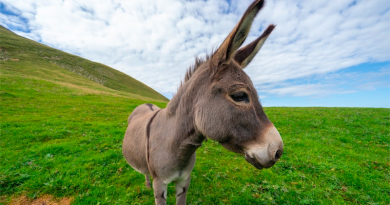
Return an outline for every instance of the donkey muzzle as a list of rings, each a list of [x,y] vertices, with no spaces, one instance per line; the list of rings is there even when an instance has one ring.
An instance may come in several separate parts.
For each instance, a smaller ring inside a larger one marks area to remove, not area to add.
[[[245,159],[255,167],[259,169],[272,167],[281,157],[283,152],[283,142],[279,133],[273,125],[267,131],[262,140],[262,144],[253,144],[249,146],[245,149]]]

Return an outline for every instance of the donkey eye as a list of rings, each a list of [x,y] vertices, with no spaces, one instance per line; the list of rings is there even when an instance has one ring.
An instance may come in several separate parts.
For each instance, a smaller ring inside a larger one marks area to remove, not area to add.
[[[243,92],[236,92],[238,93],[234,93],[229,96],[235,101],[238,102],[244,102],[248,103],[249,101],[249,99],[247,93]]]

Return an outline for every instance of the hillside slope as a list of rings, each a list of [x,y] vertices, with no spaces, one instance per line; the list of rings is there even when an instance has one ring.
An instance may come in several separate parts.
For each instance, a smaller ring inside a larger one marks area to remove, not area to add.
[[[111,95],[118,95],[136,99],[159,101],[169,101],[165,97],[144,84],[121,72],[113,69],[105,65],[87,60],[80,57],[57,50],[17,35],[0,25],[0,72],[3,77],[11,78],[16,76],[31,79],[37,79],[46,81],[68,87],[76,89],[80,92],[89,93],[101,93]]]

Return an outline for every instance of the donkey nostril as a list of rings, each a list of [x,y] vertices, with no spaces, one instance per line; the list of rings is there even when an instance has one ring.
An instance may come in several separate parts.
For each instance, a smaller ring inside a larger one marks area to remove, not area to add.
[[[283,151],[279,150],[278,149],[275,155],[275,160],[278,160],[282,155]]]

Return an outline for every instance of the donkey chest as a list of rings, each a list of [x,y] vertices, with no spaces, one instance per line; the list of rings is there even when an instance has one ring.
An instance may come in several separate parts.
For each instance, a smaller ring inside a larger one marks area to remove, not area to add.
[[[193,156],[187,161],[186,162],[188,163],[174,163],[169,165],[171,166],[165,166],[166,169],[162,169],[160,173],[160,177],[163,181],[164,183],[168,184],[172,182],[177,182],[185,180],[189,177],[191,173],[193,168],[194,168],[196,155],[194,153]],[[173,169],[169,169],[171,167],[176,167]]]
[[[180,170],[174,171],[169,174],[168,174],[164,177],[163,182],[166,184],[168,184],[172,182],[176,182],[186,180],[190,175],[193,168],[194,167],[190,167]]]

